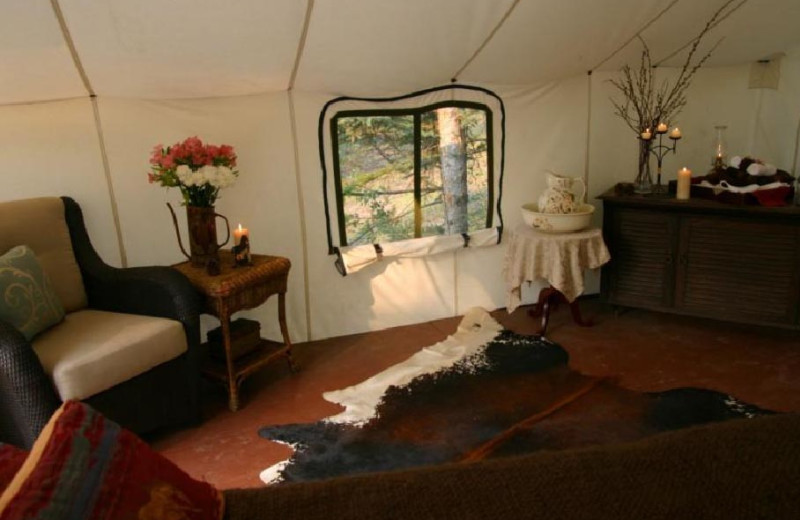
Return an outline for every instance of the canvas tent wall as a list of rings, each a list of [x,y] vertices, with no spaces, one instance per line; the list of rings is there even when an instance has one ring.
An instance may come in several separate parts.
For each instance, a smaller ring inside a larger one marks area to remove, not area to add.
[[[507,115],[503,209],[508,231],[521,221],[518,206],[535,199],[545,186],[545,170],[588,176],[590,200],[616,182],[633,180],[637,148],[631,132],[612,113],[608,80],[622,64],[638,61],[637,33],[647,40],[657,60],[684,46],[723,2],[624,0],[593,2],[550,0],[443,0],[439,1],[291,0],[90,2],[85,0],[8,0],[0,21],[0,150],[4,184],[2,200],[45,195],[71,195],[83,206],[93,241],[104,258],[114,265],[170,264],[181,260],[164,202],[179,203],[179,194],[146,183],[147,159],[151,147],[197,135],[210,142],[234,144],[240,158],[241,179],[219,200],[218,211],[249,227],[255,251],[288,256],[293,262],[288,298],[290,331],[295,340],[315,339],[457,315],[474,305],[497,309],[505,302],[501,274],[504,245],[376,264],[353,276],[339,277],[327,252],[317,134],[317,121],[323,105],[336,96],[392,96],[447,83],[452,79],[491,89],[504,99]],[[715,28],[708,44],[725,37],[690,88],[687,106],[677,122],[685,133],[677,155],[665,159],[666,181],[684,164],[700,172],[707,168],[714,124],[727,124],[730,149],[763,157],[788,170],[794,170],[800,102],[800,4],[793,0],[748,0],[730,3],[738,9]],[[780,81],[777,89],[748,89],[751,68],[758,59],[780,58]],[[254,312],[269,336],[279,337],[273,301]],[[667,78],[681,62],[679,55],[664,62],[657,73]],[[527,302],[536,294],[536,285],[522,293]],[[597,278],[589,278],[590,293],[598,290]]]

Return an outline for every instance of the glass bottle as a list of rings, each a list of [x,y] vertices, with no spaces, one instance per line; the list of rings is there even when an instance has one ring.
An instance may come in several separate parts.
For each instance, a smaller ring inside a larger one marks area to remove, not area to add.
[[[728,126],[722,125],[715,126],[714,151],[714,155],[712,161],[712,165],[715,170],[720,170],[725,168],[728,158],[728,152],[725,132]]]

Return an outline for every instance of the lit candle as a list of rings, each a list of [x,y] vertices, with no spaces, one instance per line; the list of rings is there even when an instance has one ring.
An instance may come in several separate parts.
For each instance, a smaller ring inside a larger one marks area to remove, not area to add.
[[[644,140],[650,140],[652,136],[652,134],[649,127],[646,130],[641,133],[641,138]]]
[[[678,172],[676,198],[680,200],[688,200],[690,197],[691,175],[693,173],[688,168],[684,167]]]
[[[233,233],[234,235],[234,245],[239,246],[243,236],[247,236],[249,242],[249,230],[242,227],[241,222],[238,226],[238,229],[235,229]]]
[[[682,136],[681,132],[678,127],[676,127],[670,132],[669,137],[673,139],[680,139]]]
[[[656,130],[657,133],[662,134],[666,133],[668,129],[668,127],[665,123],[661,122],[663,123],[659,123]]]

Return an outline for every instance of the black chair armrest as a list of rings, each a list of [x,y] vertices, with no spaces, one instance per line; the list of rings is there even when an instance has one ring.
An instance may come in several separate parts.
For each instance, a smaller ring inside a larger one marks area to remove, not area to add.
[[[92,245],[87,233],[80,207],[74,200],[68,197],[62,197],[65,207],[65,217],[69,230],[73,251],[80,268],[90,308],[109,311],[163,317],[181,321],[186,332],[190,351],[200,343],[199,321],[200,305],[200,297],[186,277],[174,269],[162,266],[127,268],[116,268],[108,265],[100,258]]]
[[[49,377],[45,373],[40,361],[28,340],[15,327],[0,319],[0,441],[13,444],[29,449],[51,416],[61,403]]]
[[[190,346],[199,344],[199,324],[200,302],[199,296],[187,278],[179,272],[169,267],[154,266],[121,269],[109,268],[96,272],[84,272],[84,280],[90,307],[95,309],[115,312],[163,317],[180,321],[184,326]]]

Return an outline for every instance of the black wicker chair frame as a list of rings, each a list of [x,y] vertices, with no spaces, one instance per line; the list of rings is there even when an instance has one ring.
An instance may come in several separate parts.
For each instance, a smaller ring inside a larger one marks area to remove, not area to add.
[[[89,309],[170,318],[181,322],[185,330],[188,346],[187,352],[176,358],[85,400],[107,417],[140,434],[168,426],[198,422],[200,418],[199,394],[201,357],[200,353],[199,296],[184,275],[169,267],[114,268],[103,262],[91,244],[79,205],[69,197],[62,197],[73,250],[83,278]],[[31,345],[20,332],[5,322],[0,321],[0,441],[30,448],[51,415],[60,405],[60,399]]]

